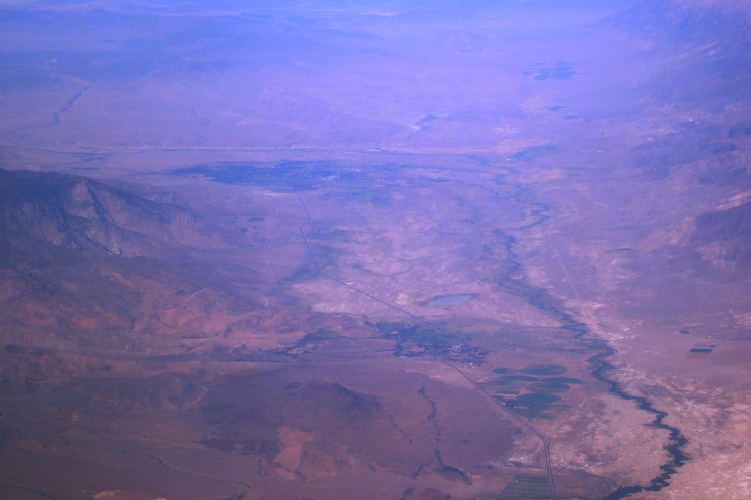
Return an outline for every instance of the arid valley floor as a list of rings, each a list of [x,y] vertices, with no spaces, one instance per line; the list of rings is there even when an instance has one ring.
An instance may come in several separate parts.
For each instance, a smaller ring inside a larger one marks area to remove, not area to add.
[[[700,1],[530,2],[419,5],[405,2],[268,3],[223,2],[0,2],[0,496],[20,500],[282,500],[748,499],[751,495],[751,172],[751,13],[744,3]]]

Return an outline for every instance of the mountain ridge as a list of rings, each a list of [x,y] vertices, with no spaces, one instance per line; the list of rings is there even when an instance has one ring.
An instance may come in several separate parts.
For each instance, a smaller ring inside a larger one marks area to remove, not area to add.
[[[53,246],[82,251],[102,251],[108,254],[126,257],[158,255],[159,249],[166,245],[175,246],[217,247],[226,239],[226,234],[219,236],[220,229],[203,222],[186,208],[173,204],[155,202],[140,196],[86,177],[55,172],[12,171],[0,168],[0,233],[5,235],[0,241],[3,246],[11,245],[14,238],[8,234],[22,235],[45,241]]]

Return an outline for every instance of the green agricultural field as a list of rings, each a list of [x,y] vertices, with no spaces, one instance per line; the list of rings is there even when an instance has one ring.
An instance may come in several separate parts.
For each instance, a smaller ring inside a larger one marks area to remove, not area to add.
[[[583,384],[584,382],[580,380],[575,378],[565,377],[550,377],[543,379],[543,382],[549,382],[553,383],[554,382],[568,384]]]
[[[504,489],[501,493],[496,496],[494,500],[527,500],[546,499],[550,498],[550,486],[548,478],[546,476],[534,474],[523,474],[519,473]]]
[[[527,375],[509,375],[502,377],[502,380],[507,380],[528,381],[536,381],[540,380],[536,377],[531,376]]]
[[[543,381],[543,382],[534,383],[530,384],[525,387],[526,390],[535,393],[555,393],[564,392],[570,389],[568,385],[564,383]]]
[[[551,375],[558,375],[566,372],[568,370],[564,367],[559,365],[547,364],[536,364],[534,365],[530,365],[523,368],[519,371],[525,374],[530,375],[540,375],[544,376]]]

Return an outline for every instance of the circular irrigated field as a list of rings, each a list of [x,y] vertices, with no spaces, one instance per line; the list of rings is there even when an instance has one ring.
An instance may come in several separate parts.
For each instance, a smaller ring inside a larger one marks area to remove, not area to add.
[[[554,375],[558,375],[566,372],[568,370],[564,367],[559,365],[545,364],[537,364],[533,365],[529,365],[518,371],[528,375],[541,375],[545,376]]]

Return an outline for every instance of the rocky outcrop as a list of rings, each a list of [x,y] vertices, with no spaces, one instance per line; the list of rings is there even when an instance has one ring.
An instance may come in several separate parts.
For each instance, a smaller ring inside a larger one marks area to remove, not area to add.
[[[728,268],[737,272],[751,268],[751,201],[731,208],[705,213],[695,219],[695,230],[691,238],[691,242],[704,250],[705,257],[724,268]]]
[[[203,223],[186,209],[175,205],[154,202],[139,196],[84,177],[53,172],[12,171],[0,169],[0,246],[12,245],[17,238],[32,238],[45,241],[53,246],[83,251],[96,250],[125,257],[153,255],[164,245],[211,247],[219,244],[215,239],[219,230]]]

